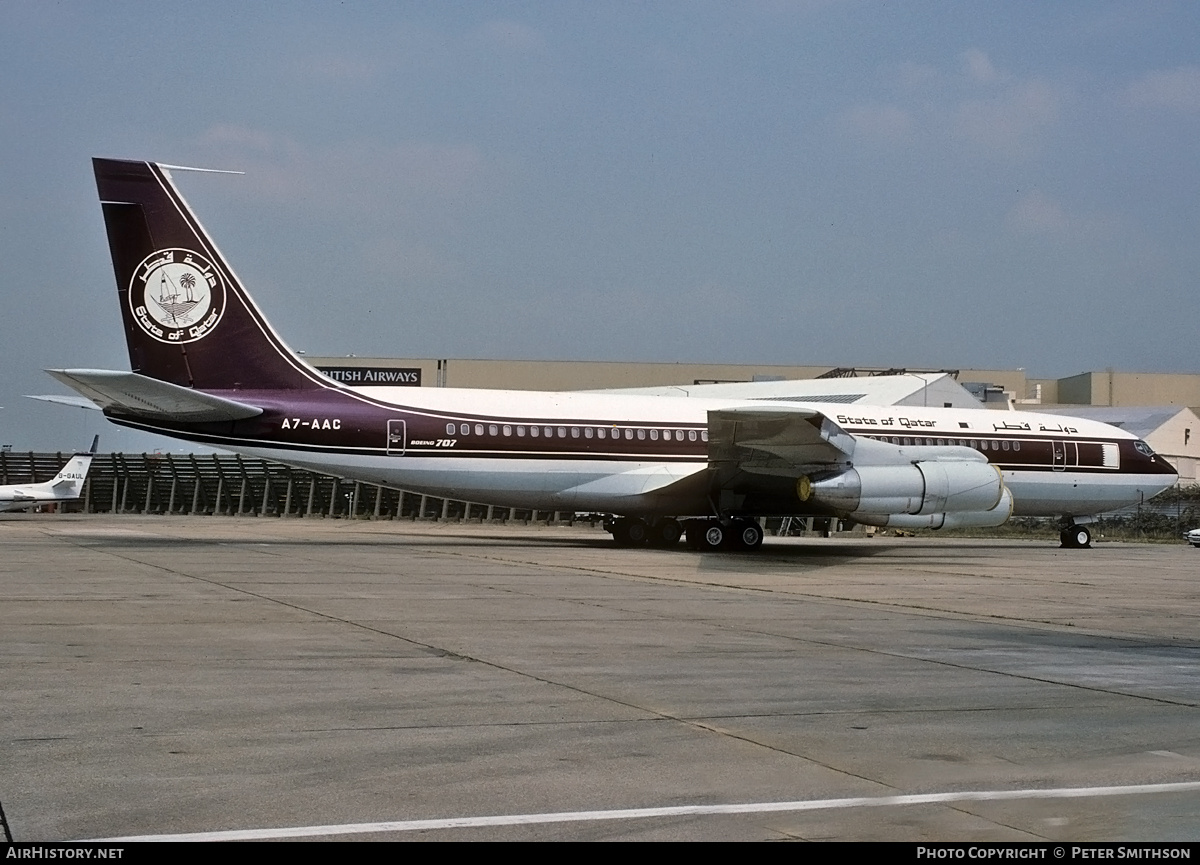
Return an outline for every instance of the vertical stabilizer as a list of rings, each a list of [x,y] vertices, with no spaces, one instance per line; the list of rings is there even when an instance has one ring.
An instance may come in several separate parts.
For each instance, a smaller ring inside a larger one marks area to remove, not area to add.
[[[317,374],[300,361],[275,333],[175,187],[166,168],[153,163],[94,158],[93,163],[104,215],[133,372],[178,385],[205,390],[270,389],[307,389],[321,386]]]
[[[48,485],[55,498],[70,499],[77,498],[81,495],[83,484],[86,479],[93,457],[94,451],[82,454],[75,454],[51,481]]]

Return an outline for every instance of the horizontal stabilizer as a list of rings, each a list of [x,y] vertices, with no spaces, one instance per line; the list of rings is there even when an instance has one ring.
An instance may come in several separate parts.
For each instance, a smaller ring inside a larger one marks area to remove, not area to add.
[[[27,398],[53,403],[94,410],[100,410],[102,407],[92,400],[82,396],[56,395],[51,394],[49,395],[26,395]]]
[[[104,409],[136,417],[173,420],[183,422],[215,422],[245,419],[263,414],[261,408],[144,376],[136,373],[106,370],[77,369],[73,370],[46,370],[49,374]]]

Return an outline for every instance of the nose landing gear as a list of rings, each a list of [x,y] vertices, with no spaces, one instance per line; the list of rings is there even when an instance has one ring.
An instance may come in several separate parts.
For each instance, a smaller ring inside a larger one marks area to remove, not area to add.
[[[1071,525],[1061,530],[1060,535],[1061,548],[1068,548],[1077,549],[1084,548],[1090,548],[1091,544],[1091,533],[1089,529],[1084,526],[1076,525]]]

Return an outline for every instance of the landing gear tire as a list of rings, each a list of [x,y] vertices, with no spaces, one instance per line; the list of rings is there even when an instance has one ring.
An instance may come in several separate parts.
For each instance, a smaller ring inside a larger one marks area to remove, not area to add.
[[[648,535],[648,528],[642,520],[616,519],[610,530],[617,545],[623,547],[630,547],[642,545],[646,542]]]
[[[757,522],[737,520],[731,524],[731,544],[734,549],[742,551],[750,551],[758,549],[763,543],[763,531]]]
[[[688,527],[688,544],[690,548],[702,551],[712,552],[724,549],[729,533],[725,526],[714,520],[704,521],[698,520],[690,523]]]
[[[663,548],[674,547],[678,542],[683,532],[683,527],[676,519],[666,519],[650,529],[649,541],[652,546]]]
[[[1083,526],[1071,526],[1062,530],[1060,534],[1060,541],[1063,548],[1081,549],[1082,548],[1090,548],[1091,544],[1091,535],[1089,530]]]

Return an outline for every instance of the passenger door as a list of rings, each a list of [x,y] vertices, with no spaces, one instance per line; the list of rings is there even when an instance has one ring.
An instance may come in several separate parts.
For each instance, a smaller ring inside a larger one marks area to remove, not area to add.
[[[406,440],[406,421],[401,419],[388,419],[387,433],[386,452],[388,456],[401,456],[405,454]]]

